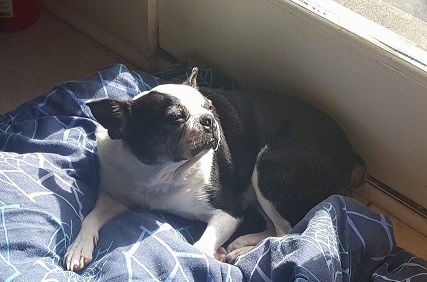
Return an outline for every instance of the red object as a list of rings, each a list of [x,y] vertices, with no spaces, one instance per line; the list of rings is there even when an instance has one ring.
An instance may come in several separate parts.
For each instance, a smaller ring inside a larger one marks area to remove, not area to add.
[[[40,8],[38,0],[0,0],[0,32],[12,32],[22,30],[27,28],[33,25],[38,19],[40,15]]]

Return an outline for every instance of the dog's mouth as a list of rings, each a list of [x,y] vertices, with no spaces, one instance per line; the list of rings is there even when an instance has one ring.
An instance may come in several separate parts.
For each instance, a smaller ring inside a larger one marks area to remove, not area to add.
[[[203,135],[194,134],[187,139],[187,147],[190,152],[191,156],[192,157],[193,157],[204,151],[206,151],[210,149],[215,149],[217,148],[219,144],[219,140],[215,136],[215,134],[201,134]]]

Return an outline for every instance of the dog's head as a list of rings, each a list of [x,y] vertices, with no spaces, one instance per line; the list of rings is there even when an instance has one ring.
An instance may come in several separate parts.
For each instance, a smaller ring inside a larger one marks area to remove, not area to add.
[[[158,164],[188,160],[201,155],[212,149],[214,150],[219,146],[220,138],[220,129],[212,103],[199,92],[196,82],[197,69],[194,69],[187,81],[182,84],[170,84],[160,85],[146,92],[140,94],[130,101],[120,101],[107,99],[91,102],[87,104],[90,108],[95,118],[102,126],[106,128],[111,139],[121,139],[138,159],[145,164]]]

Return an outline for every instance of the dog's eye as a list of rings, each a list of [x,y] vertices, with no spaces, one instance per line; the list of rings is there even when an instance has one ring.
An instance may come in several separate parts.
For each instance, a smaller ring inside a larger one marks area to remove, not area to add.
[[[185,123],[186,119],[185,115],[176,113],[172,114],[171,113],[168,117],[169,122],[173,123],[174,124],[181,124]]]
[[[166,120],[168,123],[177,124],[179,125],[184,123],[186,122],[188,118],[187,116],[187,112],[183,109],[179,107],[175,106],[170,106],[166,111]]]
[[[174,119],[175,123],[180,124],[186,123],[185,122],[186,120],[184,116],[182,115],[178,115],[174,117]]]

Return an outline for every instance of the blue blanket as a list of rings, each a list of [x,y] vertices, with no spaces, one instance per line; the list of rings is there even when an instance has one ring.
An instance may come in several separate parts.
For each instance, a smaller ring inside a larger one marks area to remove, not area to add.
[[[392,281],[427,281],[427,263],[396,246],[390,221],[382,215],[376,214],[349,198],[333,196],[313,208],[301,222],[294,227],[290,235],[280,238],[271,238],[264,241],[251,252],[231,264],[222,263],[207,257],[191,246],[199,238],[205,227],[203,223],[190,221],[164,212],[137,212],[128,211],[107,223],[100,231],[100,240],[95,249],[94,260],[87,268],[77,273],[63,270],[63,257],[68,246],[77,234],[83,218],[93,207],[97,196],[98,174],[97,152],[94,132],[97,125],[85,103],[89,100],[107,98],[126,99],[166,81],[152,75],[140,72],[130,72],[121,64],[100,71],[82,80],[66,82],[33,100],[0,117],[0,281],[225,281]],[[231,88],[235,85],[228,79],[206,68],[198,79],[206,86]],[[187,63],[157,75],[169,80],[183,80],[191,69],[191,65]],[[251,214],[247,223],[254,225]]]

